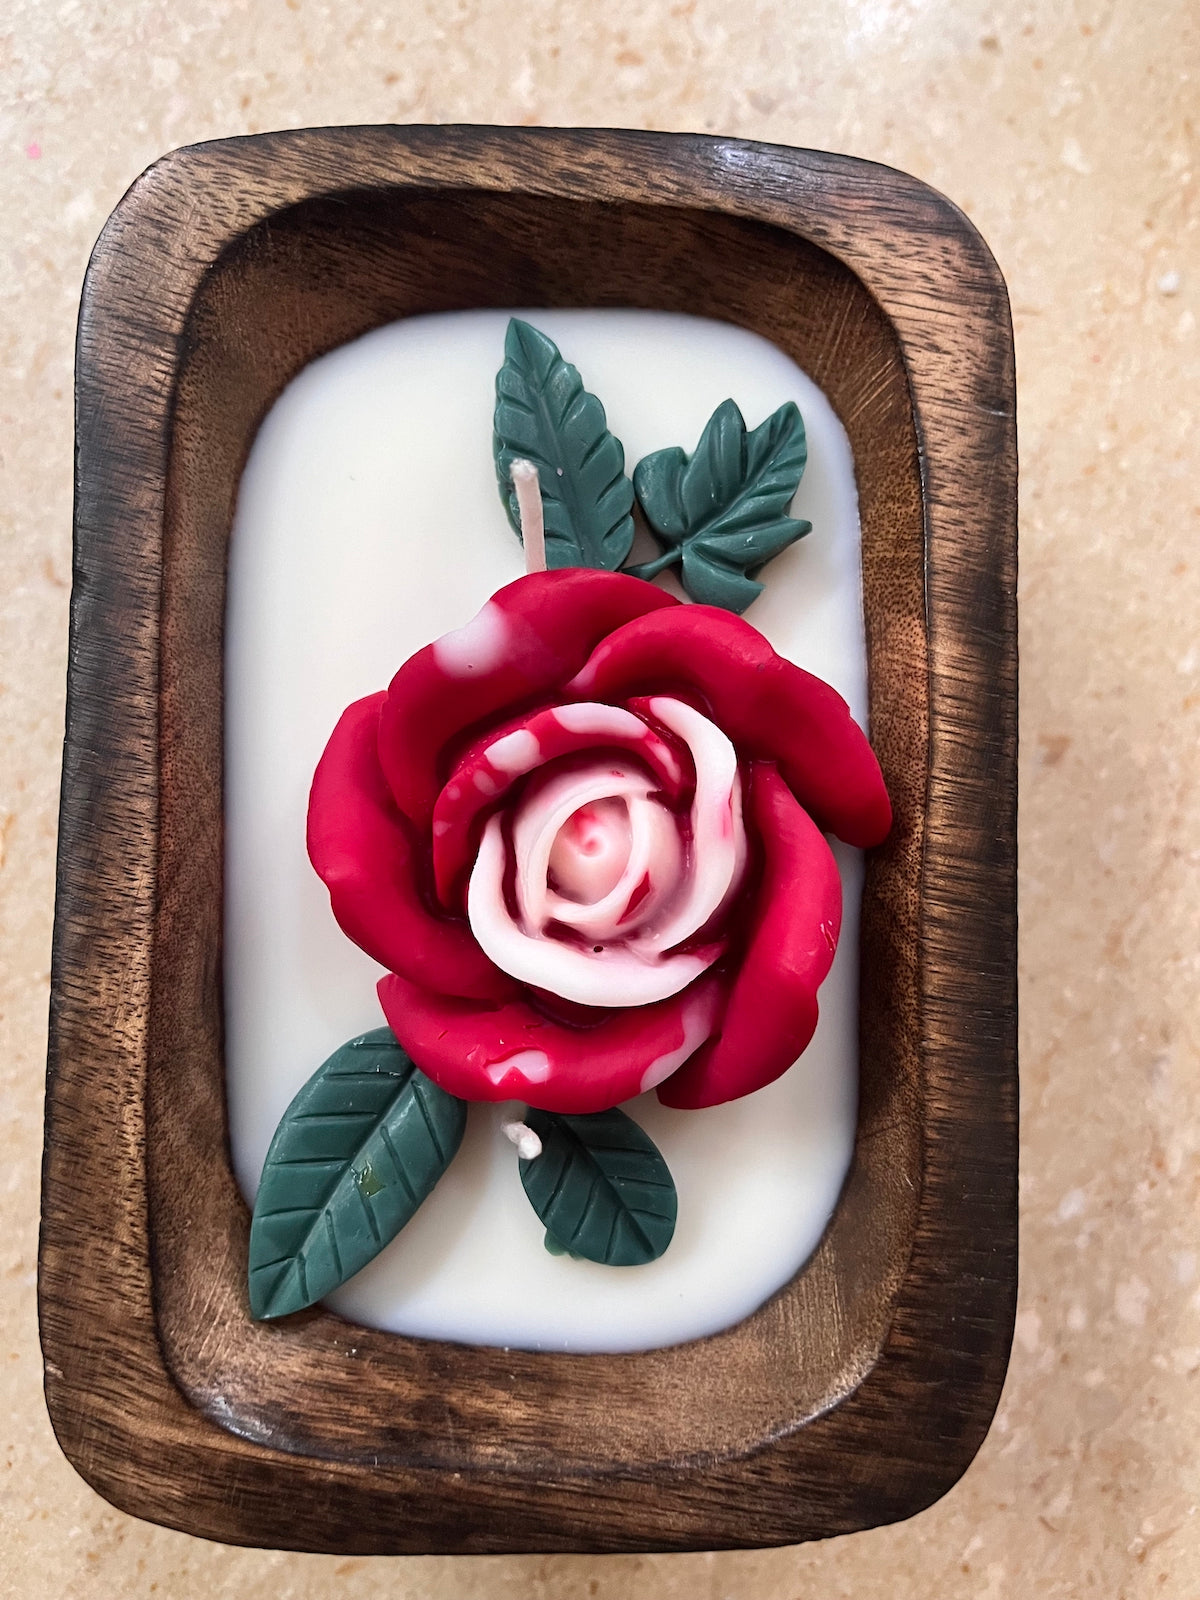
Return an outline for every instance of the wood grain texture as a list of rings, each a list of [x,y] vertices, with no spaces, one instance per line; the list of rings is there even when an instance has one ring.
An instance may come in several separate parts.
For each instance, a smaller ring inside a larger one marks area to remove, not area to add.
[[[910,177],[851,159],[696,136],[542,130],[375,128],[302,131],[198,146],[167,157],[135,184],[96,245],[79,331],[75,579],[54,959],[40,1286],[48,1404],[65,1453],[104,1496],[135,1514],[227,1541],[352,1552],[690,1549],[797,1542],[908,1516],[946,1491],[979,1448],[1004,1380],[1016,1285],[1015,833],[1015,426],[1011,331],[1003,280],[977,234],[949,203]],[[640,306],[720,317],[761,332],[793,356],[828,393],[854,444],[860,496],[873,736],[898,813],[892,839],[869,860],[862,933],[862,1092],[854,1162],[836,1213],[812,1262],[751,1318],[707,1340],[638,1355],[578,1356],[480,1349],[361,1330],[320,1309],[268,1326],[250,1322],[244,1289],[248,1216],[229,1169],[222,1054],[222,653],[227,543],[239,475],[257,426],[284,385],[314,356],[400,315],[489,305]]]

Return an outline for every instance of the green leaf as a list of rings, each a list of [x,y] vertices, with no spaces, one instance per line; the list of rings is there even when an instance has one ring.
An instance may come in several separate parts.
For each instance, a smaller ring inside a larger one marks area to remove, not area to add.
[[[634,471],[634,492],[649,524],[666,551],[658,559],[626,570],[647,578],[679,561],[683,586],[692,599],[742,613],[764,588],[755,578],[764,564],[811,529],[811,524],[786,515],[807,462],[804,422],[795,403],[788,402],[750,433],[735,402],[727,399],[715,411],[690,458],[677,446],[644,457]]]
[[[276,1318],[315,1303],[367,1264],[409,1221],[458,1151],[466,1121],[466,1103],[444,1092],[418,1070],[386,1027],[349,1040],[322,1065],[291,1102],[272,1139],[255,1202],[248,1252],[251,1314],[258,1319]]]
[[[505,362],[497,376],[493,444],[499,491],[514,530],[520,535],[520,521],[510,469],[514,459],[530,459],[537,467],[543,501],[547,562],[550,569],[577,566],[616,570],[626,558],[633,538],[633,487],[626,476],[623,446],[608,430],[602,402],[584,389],[578,370],[564,360],[552,339],[515,317],[509,323],[505,344]]]
[[[521,1179],[532,1205],[547,1230],[546,1247],[553,1253],[567,1252],[602,1264],[624,1266],[644,1264],[661,1256],[671,1241],[677,1217],[677,1197],[672,1177],[657,1147],[636,1123],[617,1108],[592,1115],[559,1115],[529,1108],[523,1120],[542,1140],[542,1154],[520,1162]]]

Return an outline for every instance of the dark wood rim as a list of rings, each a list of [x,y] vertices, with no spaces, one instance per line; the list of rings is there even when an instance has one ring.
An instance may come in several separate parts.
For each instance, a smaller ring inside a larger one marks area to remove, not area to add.
[[[40,1289],[48,1404],[62,1446],[79,1471],[117,1506],[188,1531],[234,1542],[339,1550],[679,1549],[794,1542],[908,1516],[946,1491],[977,1451],[1000,1393],[1011,1334],[1016,1275],[1015,835],[1015,448],[1012,344],[1004,282],[977,234],[950,204],[912,178],[847,158],[695,136],[462,128],[317,130],[222,142],[169,155],[135,184],[101,236],[85,290],[78,346],[76,556],[52,993]],[[858,275],[892,325],[907,368],[919,441],[925,510],[929,759],[920,937],[925,1154],[912,1249],[880,1354],[856,1388],[815,1419],[762,1438],[755,1452],[627,1462],[599,1476],[577,1462],[554,1476],[495,1466],[452,1482],[445,1464],[390,1460],[377,1467],[291,1449],[188,1402],[164,1355],[153,1280],[144,1136],[155,920],[165,891],[158,879],[161,551],[172,407],[182,333],[213,260],[259,221],[352,181],[355,186],[479,189],[690,208],[767,223],[818,245]],[[109,382],[115,356],[129,362],[137,384]]]

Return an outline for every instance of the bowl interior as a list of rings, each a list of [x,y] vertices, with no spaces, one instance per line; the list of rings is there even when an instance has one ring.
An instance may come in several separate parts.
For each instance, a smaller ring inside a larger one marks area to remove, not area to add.
[[[605,203],[526,193],[371,189],[299,204],[243,234],[211,267],[187,318],[170,434],[162,600],[159,894],[154,926],[147,1090],[148,1197],[159,1337],[170,1372],[192,1403],[221,1426],[278,1448],[334,1461],[427,1463],[456,1470],[504,1468],[545,1475],[719,1459],[744,1454],[799,1425],[853,1390],[877,1359],[912,1246],[927,1112],[919,1064],[922,972],[918,944],[929,725],[924,516],[917,436],[904,361],[891,323],[855,273],[804,238],[748,218],[666,204]],[[222,691],[226,553],[240,473],[258,425],[284,386],[312,359],[382,323],[413,314],[504,305],[635,307],[685,312],[734,322],[772,339],[824,388],[850,434],[860,498],[872,737],[897,811],[892,838],[869,859],[862,916],[860,1109],[854,1160],[839,1206],[815,1255],[792,1282],[745,1322],[703,1341],[629,1356],[510,1352],[406,1338],[353,1326],[320,1309],[271,1325],[249,1321],[244,1284],[249,1217],[229,1167],[222,1050]]]

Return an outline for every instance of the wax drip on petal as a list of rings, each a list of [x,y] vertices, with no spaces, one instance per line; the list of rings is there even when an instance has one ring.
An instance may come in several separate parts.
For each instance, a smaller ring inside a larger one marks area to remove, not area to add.
[[[379,982],[378,993],[388,1024],[418,1067],[447,1092],[472,1101],[519,1100],[538,1109],[569,1114],[586,1114],[604,1110],[656,1087],[680,1069],[711,1034],[721,1008],[721,982],[711,977],[652,1006],[603,1013],[592,1027],[572,1027],[551,1020],[521,999],[494,1008],[429,992],[391,973]]]
[[[673,597],[642,580],[599,570],[577,569],[530,574],[497,591],[472,621],[414,654],[393,677],[379,722],[378,758],[398,808],[422,829],[428,827],[441,785],[437,763],[448,743],[473,725],[517,705],[556,694],[564,680],[577,672],[599,640],[629,620],[659,609],[679,608]]]

